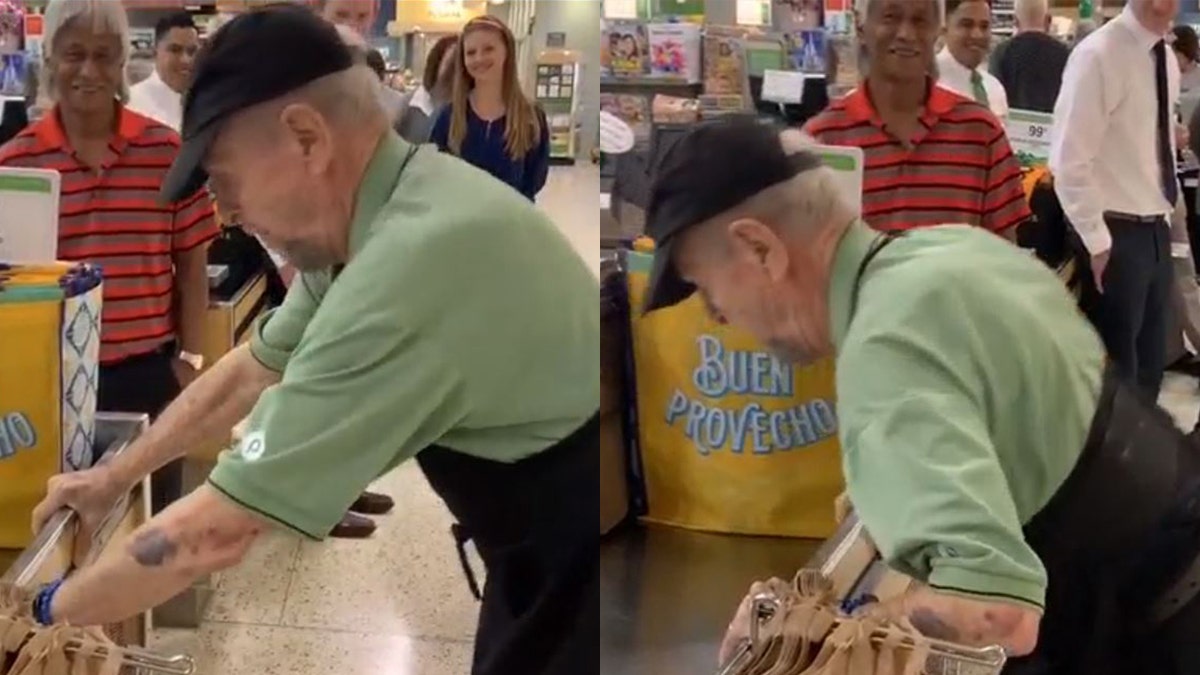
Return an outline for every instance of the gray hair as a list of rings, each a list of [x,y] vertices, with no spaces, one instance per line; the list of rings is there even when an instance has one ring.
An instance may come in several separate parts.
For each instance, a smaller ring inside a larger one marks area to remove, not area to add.
[[[711,228],[706,225],[727,222],[732,218],[747,217],[759,218],[780,228],[781,233],[790,236],[807,236],[835,223],[842,224],[849,222],[857,211],[847,200],[832,169],[822,166],[801,173],[788,180],[764,189],[737,206],[706,223],[703,230],[710,235],[715,234],[720,228]],[[780,144],[785,153],[789,155],[801,152],[813,152],[819,144],[812,136],[795,129],[786,129],[780,133]]]
[[[87,22],[95,33],[112,33],[120,39],[122,74],[118,89],[118,97],[123,104],[129,101],[129,84],[125,70],[131,51],[128,17],[122,3],[114,0],[50,0],[44,14],[43,63],[53,55],[58,32],[77,21]],[[43,85],[40,89],[41,95],[48,101],[53,102],[56,95],[52,69],[44,69]]]
[[[1050,12],[1049,0],[1015,0],[1014,7],[1014,13],[1023,28],[1036,27],[1041,27]]]
[[[372,69],[365,65],[355,65],[350,68],[317,79],[274,100],[260,104],[237,114],[236,119],[252,119],[251,127],[256,127],[275,117],[287,106],[298,103],[310,105],[327,119],[330,125],[344,131],[373,131],[377,128],[382,129],[389,126],[388,117],[378,99],[379,80]]]
[[[329,0],[317,0],[316,4],[316,8],[318,12],[324,11],[327,5]],[[368,0],[373,3],[375,9],[378,11],[380,7],[380,0]],[[296,1],[302,2],[305,0],[297,0]]]
[[[369,48],[364,38],[355,30],[343,24],[336,24],[335,27],[340,37],[347,47],[353,50],[364,52]]]
[[[861,23],[865,19],[872,4],[879,0],[854,0],[854,11],[857,21]],[[937,4],[938,10],[938,15],[939,23],[944,22],[945,14],[945,0],[931,0]]]

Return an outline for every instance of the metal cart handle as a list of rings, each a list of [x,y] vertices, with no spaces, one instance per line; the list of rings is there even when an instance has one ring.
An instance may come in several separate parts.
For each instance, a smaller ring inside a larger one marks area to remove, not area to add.
[[[24,549],[16,561],[5,573],[0,580],[24,588],[34,581],[38,570],[58,547],[65,537],[73,535],[78,516],[74,511],[64,508],[54,514],[37,534],[33,542]],[[148,416],[139,414],[106,414],[105,418],[126,423],[122,432],[109,442],[105,451],[93,464],[109,461],[122,453],[145,428],[148,424]],[[105,524],[113,519],[113,514],[123,511],[126,501],[126,497],[114,504],[109,516],[99,529],[103,531]],[[96,548],[103,546],[99,540],[92,545]]]

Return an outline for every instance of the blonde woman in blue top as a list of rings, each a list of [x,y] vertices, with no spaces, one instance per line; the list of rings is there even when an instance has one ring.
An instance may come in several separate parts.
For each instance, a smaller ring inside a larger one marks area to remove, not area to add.
[[[457,46],[457,68],[451,103],[440,111],[433,126],[431,139],[443,151],[456,155],[513,187],[532,201],[545,184],[549,165],[549,133],[544,113],[522,92],[517,72],[515,39],[506,25],[495,17],[483,16],[467,22]]]

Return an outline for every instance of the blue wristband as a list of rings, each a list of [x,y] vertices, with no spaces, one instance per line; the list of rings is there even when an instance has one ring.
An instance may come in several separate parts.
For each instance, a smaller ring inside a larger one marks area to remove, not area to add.
[[[52,603],[55,596],[63,583],[62,579],[55,581],[41,589],[36,596],[34,601],[33,610],[34,619],[40,624],[47,626],[53,625],[54,621],[52,616],[51,609]]]
[[[878,603],[878,598],[871,594],[867,593],[854,598],[848,598],[843,602],[842,607],[843,612],[848,615],[852,615],[861,608],[869,604]]]

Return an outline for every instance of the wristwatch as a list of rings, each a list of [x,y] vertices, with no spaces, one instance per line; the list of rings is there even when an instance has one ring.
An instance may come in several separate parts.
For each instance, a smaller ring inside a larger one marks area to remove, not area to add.
[[[181,350],[178,354],[178,358],[189,365],[194,370],[198,372],[203,369],[205,360],[203,355],[195,354]]]

